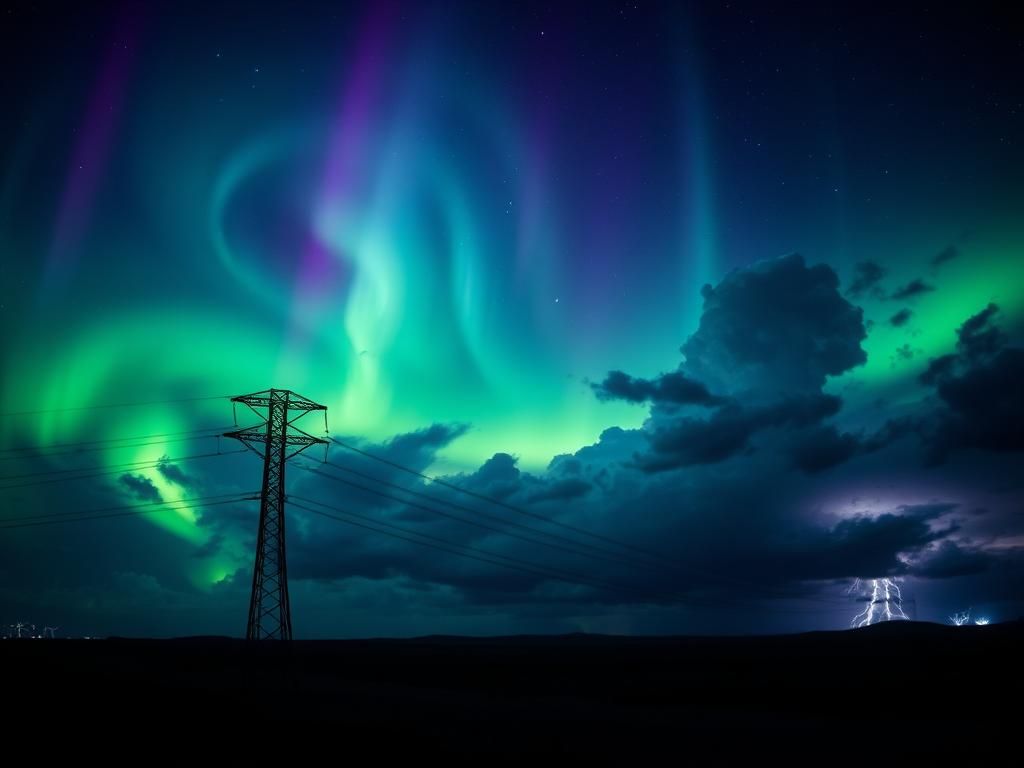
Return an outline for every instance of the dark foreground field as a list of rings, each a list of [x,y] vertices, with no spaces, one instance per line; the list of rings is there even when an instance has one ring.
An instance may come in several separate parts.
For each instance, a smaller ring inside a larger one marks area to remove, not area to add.
[[[236,718],[293,721],[334,719],[338,737],[389,739],[382,744],[510,751],[519,750],[629,752],[665,749],[677,754],[820,745],[835,759],[898,751],[973,755],[1020,740],[1023,623],[956,628],[901,622],[848,632],[748,638],[620,638],[592,636],[339,641],[299,641],[283,646],[209,637],[176,640],[2,641],[0,649],[4,686],[24,713],[46,711],[48,720],[95,718],[123,724],[130,721],[216,723]]]

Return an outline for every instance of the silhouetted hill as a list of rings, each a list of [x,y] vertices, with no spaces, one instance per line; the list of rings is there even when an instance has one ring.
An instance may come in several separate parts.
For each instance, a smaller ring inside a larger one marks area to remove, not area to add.
[[[420,740],[424,746],[491,751],[526,749],[612,753],[709,751],[819,744],[841,753],[870,742],[872,753],[958,751],[975,755],[1016,731],[1016,703],[1002,703],[1020,689],[1024,623],[961,627],[902,622],[843,632],[821,632],[784,636],[710,637],[618,637],[588,634],[478,638],[439,636],[399,639],[251,643],[224,637],[192,637],[173,640],[15,641],[0,643],[6,685],[23,693],[24,711],[45,705],[50,719],[61,717],[53,701],[89,701],[92,706],[74,713],[75,718],[177,719],[186,711],[189,719],[333,720],[338,734],[355,741],[396,737]]]

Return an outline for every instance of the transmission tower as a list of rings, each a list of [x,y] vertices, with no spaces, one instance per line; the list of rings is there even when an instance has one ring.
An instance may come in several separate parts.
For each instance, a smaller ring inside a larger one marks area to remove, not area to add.
[[[251,409],[264,423],[252,427],[228,432],[224,435],[239,440],[263,458],[264,464],[258,537],[246,636],[249,640],[264,639],[291,640],[292,634],[287,578],[285,538],[284,490],[286,461],[312,445],[328,443],[293,426],[294,422],[311,411],[324,411],[325,433],[327,429],[326,407],[288,390],[271,389],[260,392],[230,398],[233,404],[242,403]],[[289,413],[293,411],[300,412],[289,420]]]

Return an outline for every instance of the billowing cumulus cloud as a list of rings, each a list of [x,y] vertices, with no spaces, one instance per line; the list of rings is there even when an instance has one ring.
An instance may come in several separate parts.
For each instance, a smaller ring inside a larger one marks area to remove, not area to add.
[[[729,273],[716,287],[704,287],[704,308],[697,331],[682,345],[686,371],[717,393],[748,393],[775,398],[783,393],[819,391],[828,377],[840,374],[865,362],[867,356],[860,344],[866,337],[861,310],[839,295],[837,274],[827,265],[806,266],[801,256],[793,254]]]
[[[696,419],[687,417],[658,419],[653,417],[647,427],[651,451],[637,456],[638,465],[647,471],[657,471],[696,464],[707,464],[722,461],[748,448],[752,436],[759,431],[775,427],[804,427],[815,424],[839,411],[842,402],[836,396],[820,394],[801,398],[790,398],[766,406],[754,407],[730,406],[722,409],[707,419]]]

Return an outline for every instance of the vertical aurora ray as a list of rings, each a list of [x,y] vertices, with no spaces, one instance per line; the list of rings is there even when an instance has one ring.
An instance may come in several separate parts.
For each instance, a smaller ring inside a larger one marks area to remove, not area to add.
[[[350,74],[345,77],[329,132],[328,145],[319,187],[313,201],[312,219],[301,254],[292,303],[292,326],[284,352],[287,361],[301,360],[307,355],[309,330],[325,323],[336,322],[329,316],[332,306],[341,305],[342,280],[348,275],[342,264],[344,254],[333,253],[315,224],[327,217],[347,217],[359,191],[367,192],[365,158],[369,154],[373,114],[382,97],[390,41],[389,27],[393,24],[395,11],[389,4],[377,3],[372,6],[357,36],[356,54],[352,57]],[[293,367],[295,363],[286,362],[278,367],[279,374]]]
[[[97,192],[111,151],[117,125],[124,103],[130,74],[139,46],[141,19],[135,4],[126,4],[119,13],[104,61],[93,85],[68,164],[63,191],[61,195],[45,265],[40,298],[47,301],[54,292],[61,291],[71,277]]]
[[[677,111],[679,126],[679,170],[683,205],[678,218],[683,225],[681,236],[685,279],[680,291],[686,316],[682,319],[686,330],[696,330],[701,311],[700,291],[703,286],[712,282],[716,276],[716,230],[711,171],[711,146],[706,124],[704,87],[700,76],[700,53],[688,30],[683,37],[684,60],[678,64],[678,81],[681,94]],[[682,29],[689,30],[689,24],[684,24]]]

